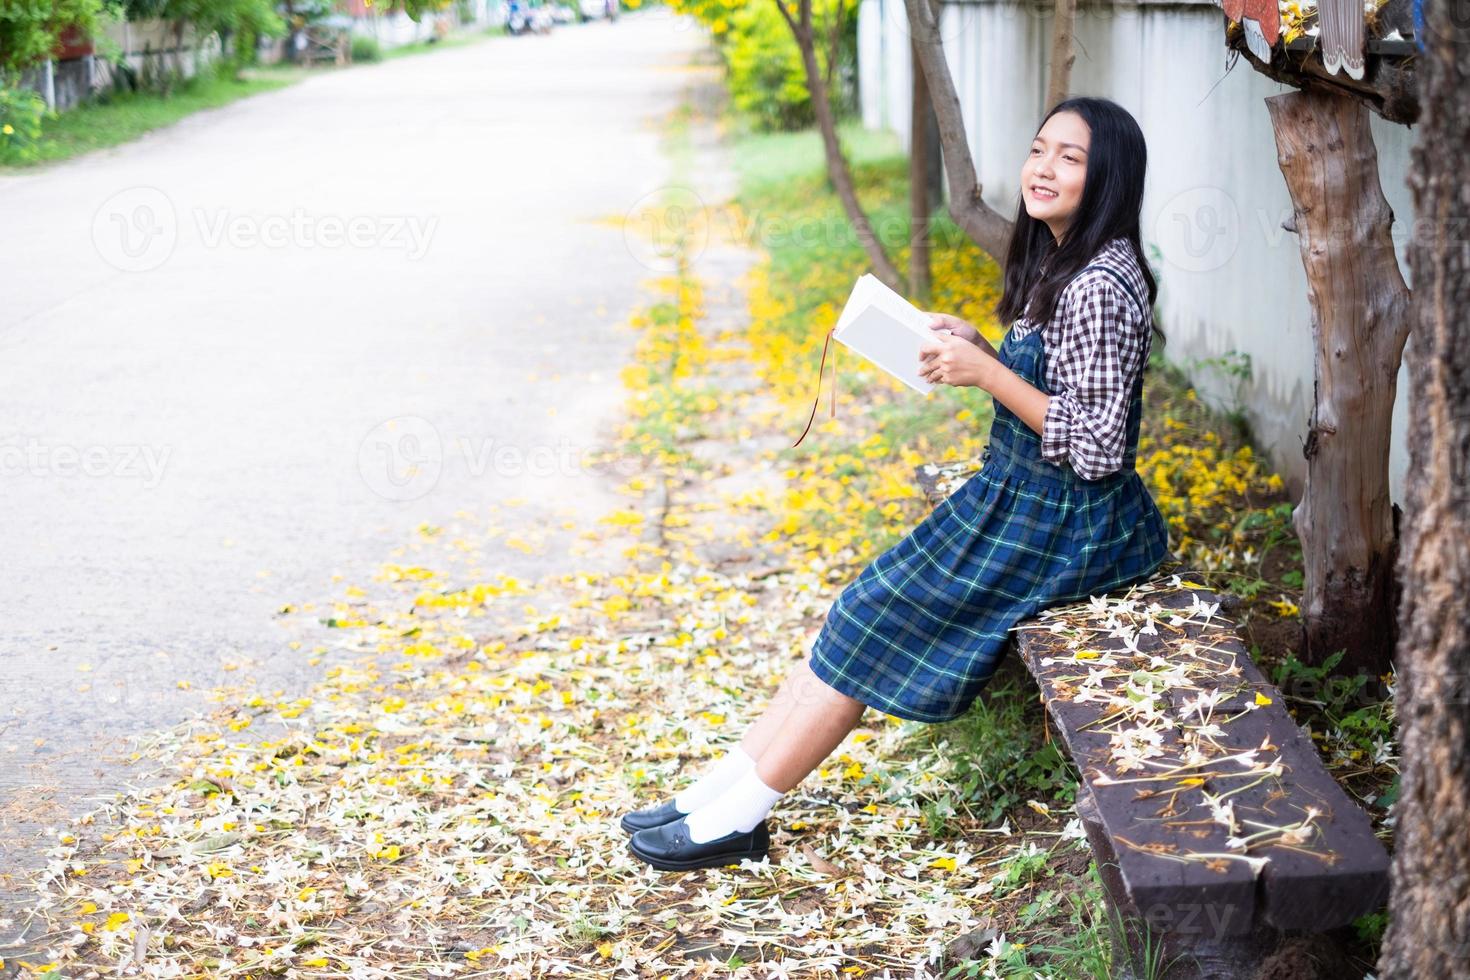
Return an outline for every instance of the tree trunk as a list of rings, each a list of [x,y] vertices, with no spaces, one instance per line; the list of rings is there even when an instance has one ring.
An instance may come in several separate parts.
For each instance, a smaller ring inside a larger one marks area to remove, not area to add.
[[[1076,57],[1073,42],[1075,26],[1075,0],[1054,0],[1054,11],[1050,68],[1045,111],[1049,110],[1069,95],[1071,70]]]
[[[930,167],[928,139],[932,110],[924,77],[915,52],[911,69],[912,89],[909,174],[910,202],[910,234],[909,299],[926,309],[932,300],[932,282],[930,256],[930,196],[928,182]]]
[[[873,268],[873,274],[891,288],[900,292],[905,288],[902,277],[873,230],[870,222],[858,199],[849,168],[838,139],[834,116],[828,96],[828,87],[817,62],[812,24],[812,0],[799,0],[800,21],[793,19],[784,0],[775,0],[778,9],[792,31],[799,48],[823,145],[828,177]]]
[[[1278,161],[1294,206],[1293,222],[1308,283],[1315,353],[1313,410],[1304,451],[1308,464],[1303,498],[1292,515],[1304,555],[1303,661],[1316,666],[1337,650],[1345,651],[1336,671],[1344,674],[1369,673],[1374,680],[1389,669],[1395,642],[1395,531],[1388,478],[1391,414],[1396,392],[1396,379],[1410,325],[1410,296],[1398,266],[1391,237],[1392,212],[1382,193],[1367,111],[1359,104],[1335,93],[1291,92],[1265,99],[1275,131]]]
[[[945,199],[944,184],[945,176],[939,127],[934,111],[932,100],[926,81],[925,86],[926,110],[927,123],[925,131],[927,171],[924,180],[928,196],[928,211],[931,216],[938,210],[944,207]],[[913,69],[922,75],[921,67],[915,64]]]
[[[1470,209],[1462,162],[1470,151],[1470,50],[1456,34],[1450,0],[1426,0],[1426,50],[1420,61],[1422,113],[1408,177],[1420,225],[1407,246],[1415,293],[1413,342],[1408,355],[1413,394],[1408,429],[1410,462],[1401,557],[1397,567],[1403,583],[1396,700],[1401,748],[1401,791],[1397,805],[1389,923],[1376,974],[1383,980],[1470,977],[1470,706],[1470,434],[1470,246],[1466,238]]]
[[[922,69],[940,131],[942,154],[950,192],[949,212],[957,224],[978,247],[999,263],[1004,262],[1014,223],[985,204],[970,151],[959,100],[944,54],[935,11],[927,0],[908,0],[907,7],[911,38]]]

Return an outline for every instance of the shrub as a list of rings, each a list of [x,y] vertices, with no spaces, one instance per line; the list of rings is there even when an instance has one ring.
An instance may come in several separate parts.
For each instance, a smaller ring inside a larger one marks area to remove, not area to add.
[[[17,74],[50,56],[62,32],[72,25],[85,34],[93,34],[103,10],[102,0],[50,0],[46,2],[17,3],[8,1],[0,4],[0,84],[15,84]]]
[[[42,120],[47,110],[44,100],[37,94],[27,89],[13,89],[0,87],[0,162],[23,162],[31,159],[35,156],[42,129]]]
[[[734,10],[728,20],[728,33],[718,30],[727,24],[722,18],[713,25],[717,34],[725,33],[723,50],[729,71],[729,86],[735,107],[749,114],[757,130],[794,130],[814,125],[815,115],[799,50],[789,27],[774,4],[756,3]],[[834,75],[831,97],[836,114],[841,117],[848,99],[842,88],[850,73],[843,67],[855,61],[856,29],[856,0],[813,0],[813,18],[818,40],[816,53],[819,67],[826,75],[826,28],[840,3],[845,17],[843,37],[838,47],[839,69]]]
[[[382,50],[376,38],[363,35],[355,35],[351,41],[350,61],[355,62],[376,62],[382,60]]]

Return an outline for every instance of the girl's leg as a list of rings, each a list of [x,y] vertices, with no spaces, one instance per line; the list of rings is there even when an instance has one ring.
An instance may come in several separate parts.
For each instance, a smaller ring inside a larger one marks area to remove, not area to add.
[[[788,673],[762,714],[746,731],[739,745],[750,758],[758,760],[780,731],[799,697],[809,690],[812,682],[821,683],[811,674],[807,659],[803,660]]]
[[[858,722],[866,706],[830,688],[816,677],[804,662],[799,673],[794,673],[788,697],[789,706],[782,726],[769,739],[756,765],[717,798],[695,809],[686,819],[691,842],[703,843],[736,831],[749,832],[767,815],[779,797],[796,786],[835,749]]]
[[[835,690],[815,676],[805,660],[794,680],[792,702],[779,730],[759,756],[755,773],[771,789],[784,793],[794,788],[838,747],[860,720],[866,705]]]
[[[679,811],[687,813],[713,800],[753,768],[760,755],[776,736],[795,703],[812,683],[819,683],[803,661],[787,675],[763,713],[746,731],[739,745],[708,767],[698,779],[675,795],[674,804]]]

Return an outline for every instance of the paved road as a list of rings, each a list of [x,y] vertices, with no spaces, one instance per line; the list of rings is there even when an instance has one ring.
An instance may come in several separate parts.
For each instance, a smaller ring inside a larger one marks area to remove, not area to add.
[[[334,572],[364,579],[416,525],[525,496],[524,519],[543,527],[570,513],[591,520],[629,501],[575,461],[609,435],[623,397],[617,374],[633,340],[618,328],[658,259],[628,246],[617,220],[670,178],[658,120],[677,107],[701,34],[660,9],[606,23],[564,26],[547,37],[502,38],[321,76],[191,118],[132,143],[37,172],[0,177],[0,365],[0,585],[5,699],[0,713],[0,874],[35,860],[27,835],[115,788],[124,775],[103,759],[128,736],[208,710],[201,690],[241,679],[224,668],[243,659],[266,687],[304,688],[313,677],[271,616],[281,604],[332,594]],[[505,549],[505,571],[526,577],[571,564],[564,546],[536,555]]]

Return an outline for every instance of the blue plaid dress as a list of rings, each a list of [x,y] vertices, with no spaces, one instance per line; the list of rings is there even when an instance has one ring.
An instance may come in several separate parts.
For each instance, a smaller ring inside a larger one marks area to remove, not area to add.
[[[998,400],[982,466],[903,539],[874,560],[838,595],[812,648],[810,664],[815,675],[841,693],[900,718],[929,722],[947,721],[964,713],[992,676],[1008,649],[1010,628],[1040,610],[1148,579],[1169,554],[1167,524],[1134,467],[1142,408],[1142,371],[1132,388],[1122,469],[1096,480],[1084,480],[1068,465],[1057,465],[1040,457],[1040,436]],[[1047,394],[1042,331],[1037,328],[1019,340],[1009,330],[998,352],[1001,363]]]

